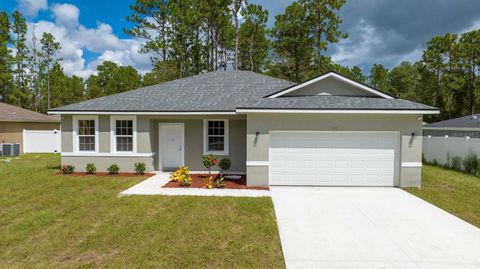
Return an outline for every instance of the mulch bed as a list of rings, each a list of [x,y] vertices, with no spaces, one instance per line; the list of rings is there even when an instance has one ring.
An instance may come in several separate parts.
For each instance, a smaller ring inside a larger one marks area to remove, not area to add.
[[[227,179],[226,177],[222,184],[224,185],[222,189],[241,189],[264,190],[269,190],[269,187],[264,187],[246,186],[246,176],[241,174],[241,178],[236,180],[232,179]],[[204,188],[204,180],[210,176],[207,174],[191,174],[192,180],[191,185],[185,187],[180,185],[180,183],[171,181],[161,187],[163,188]],[[212,180],[214,180],[220,176],[217,174],[212,174]]]
[[[97,172],[94,174],[89,174],[85,172],[75,172],[71,174],[64,174],[61,172],[57,172],[53,174],[56,175],[67,176],[78,177],[97,176],[102,176],[121,177],[150,177],[156,175],[153,173],[146,173],[142,175],[133,173],[121,172],[117,174],[110,174],[107,172]]]

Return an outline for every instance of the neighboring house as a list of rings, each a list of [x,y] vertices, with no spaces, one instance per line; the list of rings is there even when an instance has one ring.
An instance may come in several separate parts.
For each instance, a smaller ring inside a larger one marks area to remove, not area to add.
[[[23,130],[60,130],[60,116],[50,116],[35,112],[15,106],[3,103],[0,103],[0,143],[20,143],[20,152],[23,153]]]
[[[205,171],[201,161],[201,155],[210,153],[232,159],[231,173],[247,173],[247,185],[324,185],[347,186],[419,186],[421,182],[422,115],[440,113],[436,108],[409,101],[398,99],[366,85],[356,82],[334,72],[330,72],[298,84],[247,71],[218,71],[190,77],[53,109],[49,113],[62,115],[62,164],[73,164],[79,170],[84,170],[87,163],[93,162],[101,172],[115,162],[124,171],[132,171],[135,162],[145,162],[149,171],[158,170],[168,171],[184,164],[194,171]]]
[[[444,137],[446,134],[450,137],[461,137],[480,138],[480,114],[471,115],[452,119],[451,119],[429,124],[423,125],[423,130],[424,136],[440,137]]]

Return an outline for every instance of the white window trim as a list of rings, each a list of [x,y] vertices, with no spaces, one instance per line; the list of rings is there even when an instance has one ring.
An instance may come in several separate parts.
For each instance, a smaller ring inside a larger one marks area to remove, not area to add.
[[[225,156],[229,155],[229,121],[225,119],[204,119],[203,126],[203,153],[206,154],[211,154]],[[223,121],[225,130],[224,135],[224,150],[222,151],[208,151],[208,122],[210,121]]]
[[[110,116],[110,151],[111,153],[124,154],[128,154],[137,153],[137,117],[135,116]],[[132,151],[117,151],[116,148],[116,136],[115,134],[116,120],[132,120],[133,136],[133,138]]]
[[[73,124],[72,122],[73,129],[72,133],[73,137],[73,152],[78,153],[98,153],[99,151],[99,135],[98,116],[88,115],[74,115],[72,118]],[[78,124],[78,123],[79,120],[94,120],[95,122],[95,151],[80,151],[79,148]]]

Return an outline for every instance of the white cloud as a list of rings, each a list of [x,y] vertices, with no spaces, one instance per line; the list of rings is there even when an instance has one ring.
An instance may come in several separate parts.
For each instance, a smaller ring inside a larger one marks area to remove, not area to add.
[[[52,11],[54,15],[56,24],[61,26],[72,27],[77,27],[79,22],[78,20],[79,18],[80,11],[76,6],[69,4],[54,4],[52,7]]]
[[[19,8],[22,12],[24,14],[27,16],[34,17],[37,15],[40,10],[47,10],[48,8],[48,4],[47,0],[17,0],[17,1]]]
[[[60,44],[61,48],[58,57],[62,58],[61,64],[66,74],[79,76],[85,78],[96,72],[96,67],[104,61],[112,61],[123,66],[131,65],[141,73],[145,73],[151,70],[152,67],[149,55],[139,53],[142,41],[138,39],[122,39],[115,35],[111,26],[102,22],[98,22],[96,27],[89,28],[78,23],[79,11],[77,7],[69,4],[56,4],[50,7],[56,22],[42,20],[37,22],[28,22],[28,42],[31,42],[31,38],[34,30],[38,42],[37,46],[40,48],[39,42],[43,33],[47,32],[51,33]],[[98,58],[87,61],[85,55],[88,51],[99,55]]]

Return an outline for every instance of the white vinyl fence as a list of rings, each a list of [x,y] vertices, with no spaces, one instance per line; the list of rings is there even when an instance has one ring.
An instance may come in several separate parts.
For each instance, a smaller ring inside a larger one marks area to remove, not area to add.
[[[423,136],[423,155],[425,159],[429,162],[433,162],[435,160],[441,165],[447,164],[448,156],[451,158],[455,156],[460,156],[463,160],[469,152],[473,152],[480,156],[480,138],[460,137],[451,137],[447,136],[441,137]]]
[[[57,130],[23,130],[23,153],[59,153],[61,150],[61,132]]]

